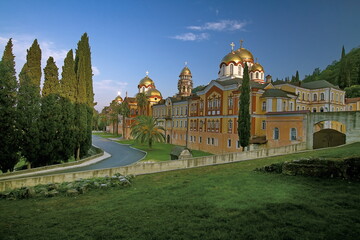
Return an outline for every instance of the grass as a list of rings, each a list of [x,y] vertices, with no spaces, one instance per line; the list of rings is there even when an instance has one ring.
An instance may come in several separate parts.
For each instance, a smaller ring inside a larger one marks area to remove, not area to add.
[[[115,142],[117,142],[130,145],[135,148],[145,151],[147,154],[145,158],[141,161],[165,161],[170,160],[170,153],[173,147],[177,146],[176,145],[164,143],[157,143],[153,144],[152,148],[149,148],[147,144],[145,144],[139,143],[134,140],[119,140]],[[198,157],[212,155],[211,153],[206,152],[198,150],[192,150],[193,157]],[[97,132],[92,134],[97,135],[106,138],[113,138],[117,136],[114,134],[102,132]]]
[[[93,135],[95,135],[106,138],[117,138],[121,137],[121,134],[118,135],[110,133],[104,132],[92,132]]]
[[[147,154],[145,158],[141,161],[165,161],[170,160],[170,155],[172,148],[176,146],[176,145],[164,143],[157,143],[153,144],[152,148],[149,148],[147,144],[137,143],[136,141],[132,140],[120,140],[116,142],[118,142],[124,144],[128,144],[135,148],[145,151]],[[212,154],[210,153],[197,150],[191,150],[193,157],[207,156]]]
[[[124,189],[95,190],[76,197],[62,197],[12,201],[0,200],[0,235],[2,239],[159,239],[310,239],[357,239],[360,234],[360,183],[333,179],[326,179],[268,174],[253,171],[255,168],[282,161],[309,157],[344,157],[360,155],[360,142],[338,148],[327,149],[221,165],[137,176],[132,187]]]

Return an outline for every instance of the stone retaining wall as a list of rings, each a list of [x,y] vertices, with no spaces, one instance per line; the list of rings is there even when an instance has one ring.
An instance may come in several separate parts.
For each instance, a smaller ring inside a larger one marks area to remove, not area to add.
[[[262,149],[251,151],[218,155],[213,155],[188,159],[178,160],[172,160],[163,162],[147,163],[137,163],[129,166],[105,169],[94,170],[72,173],[68,173],[46,176],[33,177],[18,179],[0,181],[0,192],[2,191],[19,188],[25,186],[34,186],[39,184],[71,182],[81,178],[82,179],[97,177],[113,176],[116,173],[120,173],[123,175],[127,175],[131,174],[136,175],[146,174],[159,172],[190,168],[235,162],[265,157],[285,154],[297,152],[306,149],[306,143],[301,143],[292,145],[268,149]]]

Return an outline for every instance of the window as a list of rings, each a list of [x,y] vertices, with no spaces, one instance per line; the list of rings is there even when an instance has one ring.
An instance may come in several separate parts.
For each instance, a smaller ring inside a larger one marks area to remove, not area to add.
[[[210,145],[210,138],[207,138],[207,144]]]
[[[320,97],[320,101],[321,99],[322,101],[325,100],[325,96],[324,93],[321,93]]]
[[[297,138],[297,133],[296,128],[291,128],[290,135],[290,139],[291,141],[295,141]]]
[[[266,121],[264,120],[262,120],[262,129],[265,130],[266,128]]]
[[[199,139],[199,143],[202,143],[202,137],[200,135]]]
[[[193,140],[193,136],[190,136],[190,142],[194,141]]]
[[[231,139],[228,139],[228,147],[231,147]]]
[[[193,141],[196,142],[196,136],[193,136]]]
[[[305,94],[303,92],[302,96],[302,100],[305,100]]]
[[[234,121],[230,120],[228,122],[228,132],[231,133],[233,128],[233,122]]]
[[[259,77],[259,73],[257,71],[256,73],[256,79],[260,78]]]
[[[230,75],[234,75],[233,74],[234,67],[232,63],[230,66]]]
[[[180,126],[182,129],[183,123],[183,121],[180,121]]]
[[[274,135],[273,136],[274,140],[278,140],[279,138],[279,130],[276,126],[274,129]]]
[[[184,121],[185,124],[184,125],[185,129],[187,126],[187,121]],[[194,124],[195,126],[195,121]]]
[[[229,109],[233,108],[233,98],[234,97],[230,96],[228,98],[228,107]]]
[[[238,140],[237,143],[237,149],[239,149],[241,147],[240,140]]]
[[[293,111],[293,103],[291,101],[290,106],[290,111]]]
[[[322,106],[320,109],[320,112],[324,112],[324,110]]]
[[[317,112],[317,109],[315,108],[313,108],[313,112]]]
[[[317,94],[314,94],[313,97],[313,101],[317,101]]]
[[[214,145],[215,143],[215,142],[214,138],[211,138],[211,144]]]
[[[266,111],[266,101],[262,102],[262,110],[265,111]]]
[[[176,127],[180,126],[179,125],[177,120],[176,123]]]

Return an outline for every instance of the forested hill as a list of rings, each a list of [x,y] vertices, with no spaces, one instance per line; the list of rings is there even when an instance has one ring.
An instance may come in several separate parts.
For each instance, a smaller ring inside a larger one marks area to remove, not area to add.
[[[341,57],[339,61],[335,61],[331,64],[327,66],[327,68],[322,71],[318,68],[315,69],[311,75],[306,75],[302,82],[307,82],[319,80],[326,80],[332,83],[332,84],[340,86],[342,89],[354,85],[360,85],[360,47],[351,50],[349,53],[345,54],[345,50],[343,48]]]

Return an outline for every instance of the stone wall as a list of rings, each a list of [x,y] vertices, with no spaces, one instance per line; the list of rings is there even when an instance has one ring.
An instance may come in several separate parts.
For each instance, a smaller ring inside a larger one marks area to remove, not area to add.
[[[262,149],[251,151],[218,155],[214,155],[180,160],[172,160],[163,162],[147,163],[137,163],[129,166],[106,169],[94,170],[80,172],[59,174],[55,175],[47,176],[31,177],[19,179],[0,181],[0,192],[3,191],[18,188],[25,186],[34,186],[40,184],[67,182],[71,182],[79,179],[83,179],[97,177],[113,176],[116,173],[120,173],[123,175],[128,175],[130,174],[137,175],[168,171],[205,166],[235,162],[271,156],[286,154],[300,151],[306,149],[306,143],[301,143],[299,144],[267,149]]]

